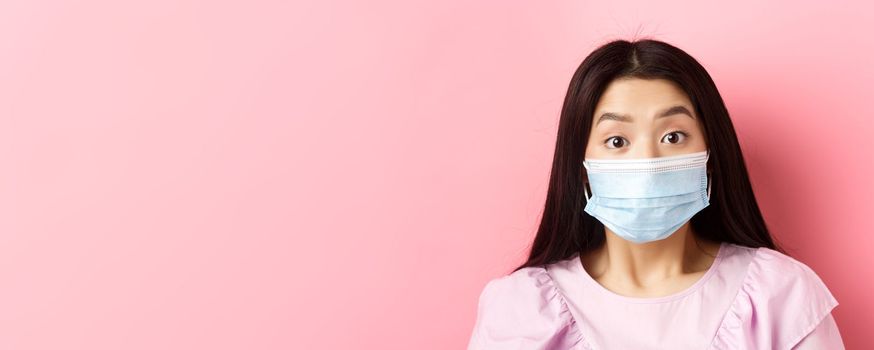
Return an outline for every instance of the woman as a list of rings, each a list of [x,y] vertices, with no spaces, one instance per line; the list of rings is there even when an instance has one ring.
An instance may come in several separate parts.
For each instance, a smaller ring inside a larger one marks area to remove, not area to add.
[[[842,339],[830,311],[839,304],[815,272],[777,247],[767,229],[753,193],[737,138],[726,108],[711,77],[693,57],[671,45],[657,40],[616,41],[600,46],[585,59],[574,74],[563,105],[545,208],[528,260],[508,275],[489,280],[479,297],[478,314],[468,349],[843,349]]]

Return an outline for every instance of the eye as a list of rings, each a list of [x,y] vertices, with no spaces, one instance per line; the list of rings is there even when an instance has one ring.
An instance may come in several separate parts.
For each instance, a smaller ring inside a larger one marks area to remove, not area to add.
[[[680,131],[679,131],[674,131],[669,133],[661,140],[668,140],[668,143],[675,144],[680,142],[680,140],[685,140],[685,138],[689,136],[684,132]]]
[[[607,143],[607,148],[618,148],[620,147],[628,141],[623,138],[618,136],[614,136],[605,140],[606,145]],[[616,147],[611,147],[611,146],[615,146]]]

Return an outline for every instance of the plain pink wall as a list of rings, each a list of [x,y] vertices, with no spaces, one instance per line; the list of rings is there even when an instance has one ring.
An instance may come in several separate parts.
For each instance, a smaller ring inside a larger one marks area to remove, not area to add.
[[[849,349],[873,348],[874,237],[874,158],[873,7],[861,4],[735,2],[726,7],[694,1],[537,2],[406,1],[138,1],[13,1],[0,2],[0,178],[0,349],[459,349],[467,345],[479,292],[487,280],[507,272],[524,258],[542,207],[561,103],[572,72],[591,50],[610,39],[651,36],[676,44],[700,60],[713,76],[732,114],[762,209],[775,236],[798,258],[818,271],[841,304],[834,312]]]

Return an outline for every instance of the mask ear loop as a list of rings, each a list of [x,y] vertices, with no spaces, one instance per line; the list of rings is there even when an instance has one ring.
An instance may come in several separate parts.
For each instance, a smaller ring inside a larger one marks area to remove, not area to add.
[[[590,198],[590,194],[587,189],[588,181],[584,181],[583,185],[584,195],[585,197],[587,202],[588,202]],[[583,163],[582,167],[584,168],[585,166]]]
[[[710,174],[708,174],[707,191],[708,199],[709,199],[711,194],[711,190],[712,178]]]

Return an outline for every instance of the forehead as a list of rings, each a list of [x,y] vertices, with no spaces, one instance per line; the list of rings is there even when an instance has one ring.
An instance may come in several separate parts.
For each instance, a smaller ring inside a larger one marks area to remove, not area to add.
[[[672,81],[663,79],[620,78],[609,83],[596,105],[596,111],[605,110],[612,112],[631,112],[636,111],[645,113],[650,110],[673,104],[680,104],[691,105],[689,98],[679,85]]]

